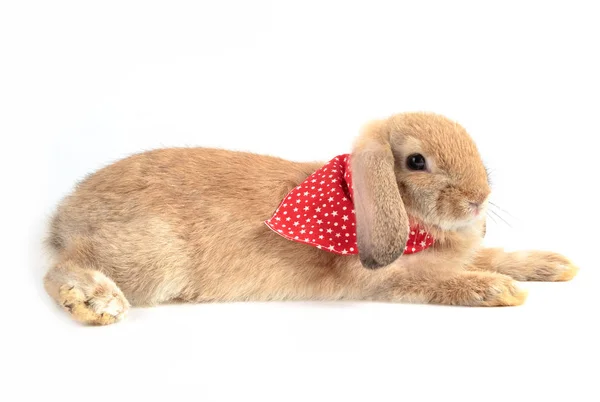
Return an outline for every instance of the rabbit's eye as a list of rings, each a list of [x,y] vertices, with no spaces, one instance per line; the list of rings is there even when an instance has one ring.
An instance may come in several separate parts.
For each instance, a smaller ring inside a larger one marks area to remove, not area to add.
[[[407,161],[407,165],[410,170],[414,170],[418,171],[427,169],[426,168],[426,162],[424,157],[420,154],[412,154],[408,156]]]

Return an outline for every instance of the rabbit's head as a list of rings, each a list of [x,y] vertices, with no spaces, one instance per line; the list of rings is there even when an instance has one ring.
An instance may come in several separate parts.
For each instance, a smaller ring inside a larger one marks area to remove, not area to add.
[[[490,190],[487,173],[476,146],[464,128],[440,115],[421,113],[407,113],[393,116],[385,120],[371,122],[364,128],[355,145],[351,157],[357,227],[358,246],[362,264],[369,268],[377,268],[391,264],[402,254],[408,237],[409,221],[415,220],[427,227],[432,227],[442,231],[457,231],[474,224],[483,218]]]

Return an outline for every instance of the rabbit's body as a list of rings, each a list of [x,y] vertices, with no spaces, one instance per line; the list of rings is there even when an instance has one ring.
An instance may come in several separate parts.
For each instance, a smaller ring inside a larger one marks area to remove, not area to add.
[[[277,207],[283,197],[317,168],[317,164],[294,163],[279,159],[245,153],[201,148],[154,150],[125,159],[98,172],[79,185],[76,192],[62,204],[53,222],[51,242],[60,254],[68,253],[69,248],[80,249],[85,255],[86,263],[104,273],[117,283],[129,301],[136,305],[153,304],[173,299],[201,301],[254,299],[259,300],[296,298],[330,298],[350,291],[344,282],[342,269],[349,259],[360,265],[356,257],[347,257],[340,265],[340,257],[311,247],[289,242],[271,231],[264,222]]]
[[[563,257],[550,253],[506,254],[498,250],[482,251],[479,246],[484,231],[485,219],[475,219],[467,224],[447,231],[443,224],[429,225],[429,231],[437,241],[433,247],[418,253],[400,257],[383,269],[365,269],[363,265],[373,264],[390,254],[381,253],[367,259],[354,255],[342,256],[287,240],[270,230],[265,223],[288,193],[322,165],[318,163],[298,163],[261,155],[202,148],[178,148],[152,151],[132,156],[100,170],[82,182],[73,193],[62,202],[52,222],[49,240],[57,262],[46,276],[45,283],[49,294],[81,321],[101,324],[113,322],[122,317],[129,305],[149,305],[171,301],[328,300],[350,299],[429,302],[470,305],[518,305],[525,297],[509,276],[494,273],[473,271],[516,271],[522,275],[528,260],[533,258],[547,270],[546,280],[566,279],[576,269]],[[375,248],[369,244],[358,250]],[[357,214],[362,212],[358,199]],[[539,279],[531,276],[522,279]]]

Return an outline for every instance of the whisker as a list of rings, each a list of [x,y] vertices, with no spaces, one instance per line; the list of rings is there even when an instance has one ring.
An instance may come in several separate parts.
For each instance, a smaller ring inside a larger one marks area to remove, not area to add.
[[[517,219],[516,217],[511,214],[511,213],[504,209],[500,207],[496,204],[490,201],[488,201],[489,204],[503,212],[510,216],[511,218],[516,219]]]
[[[497,225],[498,223],[493,216],[488,213],[486,213],[487,218],[488,217]]]
[[[495,215],[510,227],[512,228],[512,225],[508,222],[501,216],[492,209],[489,209],[489,211]]]
[[[494,170],[487,167],[485,167],[487,177],[489,186],[491,187],[492,185],[492,179],[491,177]]]
[[[497,217],[499,217],[505,222],[520,222],[520,220],[513,215],[511,214],[507,211],[501,208],[496,204],[490,204],[488,209],[489,211],[494,213]]]

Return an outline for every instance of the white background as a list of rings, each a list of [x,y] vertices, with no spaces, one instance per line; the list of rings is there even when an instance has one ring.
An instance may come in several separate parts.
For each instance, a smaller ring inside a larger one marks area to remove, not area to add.
[[[597,137],[600,132],[599,15],[592,1],[537,2],[325,1],[101,1],[9,1],[0,2],[0,112],[2,203],[1,331],[2,400],[125,400],[280,401],[599,400],[598,379],[598,166]],[[324,160],[347,151],[361,124],[371,119],[414,110],[434,111],[458,120],[472,133],[492,174],[495,202],[513,215],[502,214],[511,225],[489,223],[488,245],[549,249],[569,255],[582,269],[573,282],[524,284],[531,292],[525,305],[517,308],[477,309],[430,306],[354,303],[210,304],[133,309],[123,323],[103,328],[83,327],[71,321],[43,292],[40,279],[47,268],[40,245],[47,218],[58,201],[85,175],[128,154],[161,146],[192,145],[247,150],[299,160]]]

